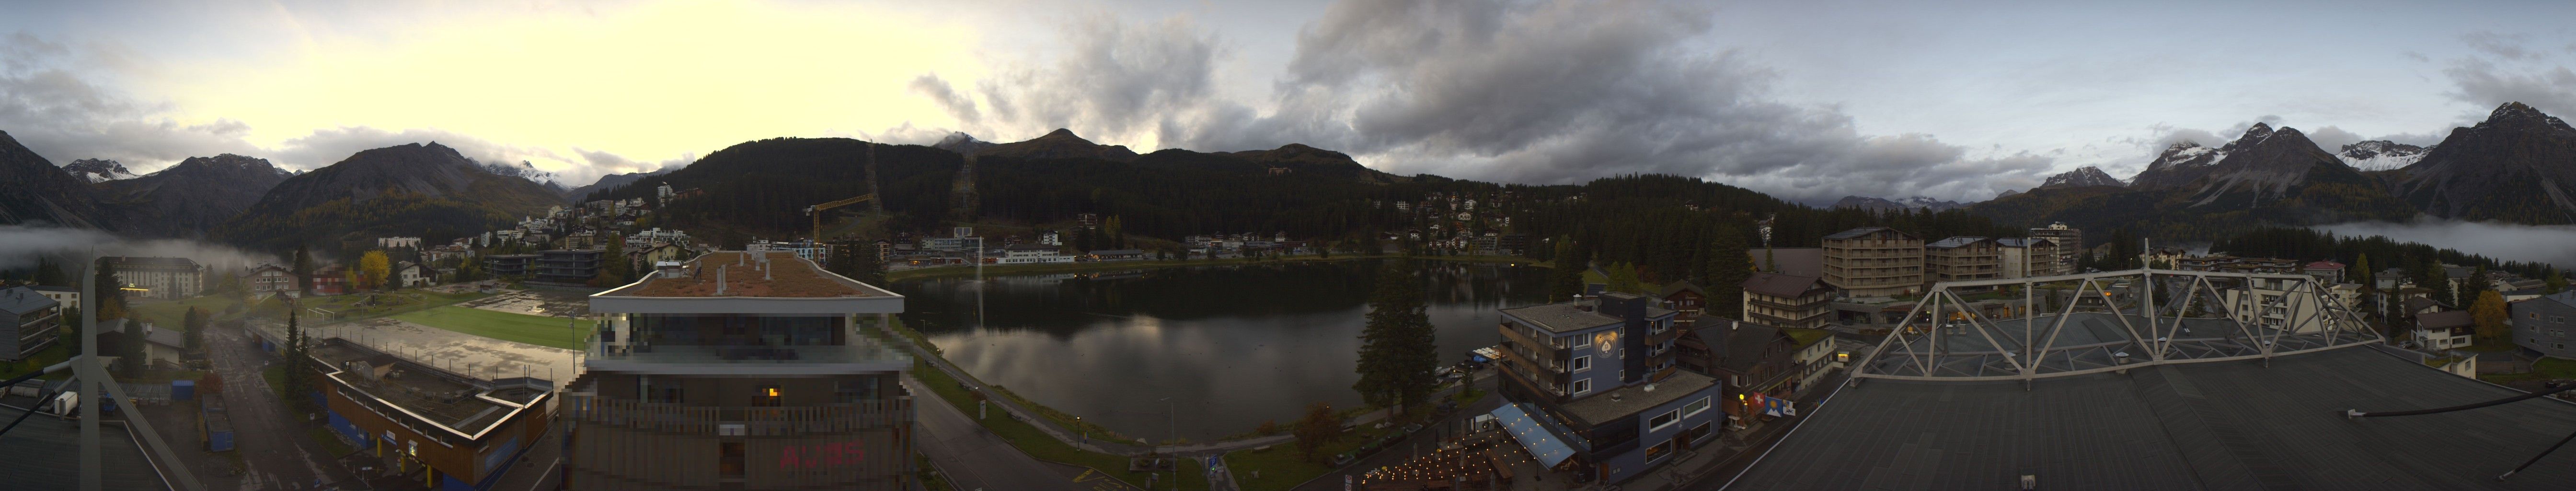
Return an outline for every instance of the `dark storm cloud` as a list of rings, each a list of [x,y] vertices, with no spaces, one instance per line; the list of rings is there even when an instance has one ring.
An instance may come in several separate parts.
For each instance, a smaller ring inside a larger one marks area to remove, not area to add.
[[[1706,47],[1714,13],[1704,6],[1640,1],[1577,4],[1572,2],[1344,1],[1301,30],[1294,55],[1273,87],[1266,112],[1216,95],[1211,87],[1222,52],[1219,42],[1177,18],[1122,32],[1102,32],[1115,21],[1095,22],[1071,33],[1072,54],[1044,69],[1010,71],[983,84],[984,118],[995,125],[1068,126],[1086,134],[1151,130],[1163,146],[1207,150],[1253,149],[1300,143],[1346,151],[1383,170],[1529,183],[1571,183],[1620,174],[1663,173],[1705,177],[1760,189],[1790,199],[1823,204],[1848,194],[1978,199],[2038,184],[2052,159],[2031,153],[1981,158],[1927,135],[1863,136],[1839,109],[1779,103],[1771,96],[1772,72],[1731,51]],[[936,99],[944,83],[933,79],[915,86]]]
[[[241,139],[248,127],[237,121],[224,120],[187,126],[169,118],[167,104],[135,100],[116,90],[79,76],[65,67],[75,49],[22,32],[0,37],[0,131],[7,131],[28,148],[58,164],[81,158],[101,158],[119,161],[138,171],[146,172],[190,156],[248,152],[256,148]]]
[[[2530,42],[2525,35],[2504,35],[2480,32],[2462,38],[2477,54],[2451,59],[2443,72],[2454,85],[2454,90],[2446,94],[2454,99],[2475,105],[2469,116],[2469,122],[2481,120],[2496,106],[2510,102],[2522,102],[2550,114],[2564,116],[2576,113],[2576,72],[2547,53],[2548,48],[2532,49],[2524,47]]]

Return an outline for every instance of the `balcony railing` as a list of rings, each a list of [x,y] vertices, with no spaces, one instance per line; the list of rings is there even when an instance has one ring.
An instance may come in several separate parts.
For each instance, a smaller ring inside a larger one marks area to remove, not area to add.
[[[900,396],[887,400],[813,406],[744,408],[695,406],[679,404],[605,399],[575,395],[565,399],[564,415],[572,420],[587,424],[680,434],[715,435],[725,425],[742,425],[745,436],[793,436],[813,434],[834,434],[895,427],[908,424],[911,416],[911,396]]]
[[[895,363],[909,365],[912,361],[909,355],[897,349],[865,339],[852,338],[847,345],[657,345],[638,343],[622,346],[604,343],[596,335],[589,342],[588,356],[591,361],[667,364],[722,364],[743,365],[766,364],[859,364]]]

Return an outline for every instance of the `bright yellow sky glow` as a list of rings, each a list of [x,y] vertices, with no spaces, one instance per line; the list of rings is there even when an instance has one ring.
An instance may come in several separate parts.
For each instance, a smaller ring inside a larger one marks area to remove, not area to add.
[[[250,142],[268,148],[323,127],[366,126],[393,131],[426,127],[487,138],[503,144],[540,147],[566,159],[579,159],[571,149],[605,150],[642,162],[704,154],[741,141],[782,136],[851,136],[903,125],[950,127],[956,123],[939,107],[906,88],[912,78],[933,73],[955,80],[978,80],[986,74],[975,53],[980,34],[962,23],[873,7],[789,8],[745,3],[675,2],[593,15],[562,13],[482,19],[432,19],[408,31],[377,33],[309,33],[311,45],[255,57],[251,64],[184,67],[176,80],[196,82],[164,88],[175,104],[193,117],[238,119],[251,125]],[[561,170],[571,163],[530,156],[541,169]]]

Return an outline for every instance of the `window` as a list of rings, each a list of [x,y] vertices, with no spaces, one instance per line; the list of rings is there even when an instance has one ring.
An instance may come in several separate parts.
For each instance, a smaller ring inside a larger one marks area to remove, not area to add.
[[[1678,423],[1681,418],[1681,410],[1676,410],[1670,411],[1651,417],[1648,421],[1649,431],[1659,431]]]
[[[1670,456],[1673,451],[1672,449],[1677,443],[1672,440],[1666,440],[1666,441],[1647,447],[1645,453],[1645,459],[1647,463],[1651,464]]]
[[[1580,373],[1588,370],[1591,366],[1589,356],[1579,356],[1572,359],[1571,364],[1571,373]]]
[[[1711,407],[1711,399],[1707,397],[1703,397],[1698,400],[1684,406],[1681,410],[1684,416],[1695,416]]]
[[[1580,395],[1585,394],[1591,391],[1591,379],[1580,379],[1574,381],[1572,385],[1573,390],[1570,394],[1574,395]]]
[[[1592,343],[1591,336],[1585,335],[1573,336],[1574,340],[1572,346],[1578,348],[1590,346]]]
[[[761,387],[756,395],[754,406],[763,407],[778,407],[782,405],[782,391],[780,386],[776,385],[767,385]]]

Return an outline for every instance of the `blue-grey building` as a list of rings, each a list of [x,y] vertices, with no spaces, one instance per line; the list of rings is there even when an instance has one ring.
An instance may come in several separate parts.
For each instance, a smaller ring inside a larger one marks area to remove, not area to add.
[[[13,362],[22,360],[52,345],[57,341],[62,309],[55,299],[29,287],[0,289],[0,361]]]
[[[1612,293],[1581,300],[1501,310],[1502,357],[1500,393],[1512,403],[1494,413],[1523,448],[1548,468],[1613,483],[1627,481],[1669,461],[1677,453],[1712,441],[1724,413],[1713,409],[1721,387],[1711,377],[1674,366],[1675,312],[1655,306],[1657,298]]]
[[[2548,356],[2576,359],[2576,338],[2570,338],[2571,332],[2576,332],[2576,289],[2511,303],[2510,309],[2513,337],[2515,344]]]

